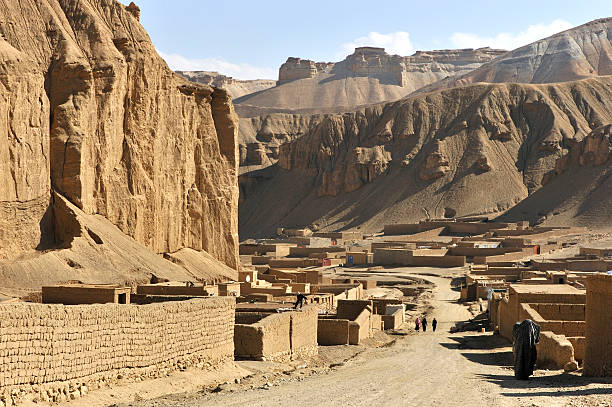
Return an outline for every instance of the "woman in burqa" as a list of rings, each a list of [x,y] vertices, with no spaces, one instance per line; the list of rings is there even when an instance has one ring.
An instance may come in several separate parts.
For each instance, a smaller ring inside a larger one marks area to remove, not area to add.
[[[515,378],[523,380],[527,380],[532,375],[537,357],[536,345],[539,341],[540,331],[540,326],[527,318],[522,322],[515,323],[513,330],[513,344],[514,366]]]

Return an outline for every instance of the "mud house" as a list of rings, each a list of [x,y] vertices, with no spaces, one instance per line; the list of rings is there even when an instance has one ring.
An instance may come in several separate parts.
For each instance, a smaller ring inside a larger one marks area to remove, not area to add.
[[[62,304],[66,305],[89,304],[103,304],[107,303],[122,304],[129,304],[131,289],[128,287],[121,287],[112,285],[92,284],[68,284],[64,285],[42,286],[42,302],[48,304]]]

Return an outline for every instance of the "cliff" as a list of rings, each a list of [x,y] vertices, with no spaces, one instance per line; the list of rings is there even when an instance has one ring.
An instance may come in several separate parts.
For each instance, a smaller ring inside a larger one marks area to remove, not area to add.
[[[84,235],[85,228],[74,213],[79,210],[84,216],[102,216],[139,246],[158,254],[178,252],[185,248],[207,251],[212,257],[233,268],[238,265],[237,244],[237,120],[230,97],[222,90],[190,83],[171,71],[157,54],[147,34],[139,22],[139,9],[133,5],[126,7],[114,0],[52,0],[41,2],[0,0],[0,85],[2,89],[0,108],[5,118],[0,125],[0,256],[4,266],[26,259],[31,262],[49,251],[70,248],[75,237]],[[64,211],[56,207],[62,198],[75,207],[75,211]],[[108,269],[108,280],[116,279],[118,270]],[[87,272],[85,268],[79,272],[86,280]],[[43,270],[36,280],[45,279]]]
[[[256,92],[258,92],[275,86],[276,81],[264,79],[248,80],[240,80],[217,73],[219,72],[199,71],[175,71],[190,81],[225,89],[232,98],[233,99]]]
[[[279,69],[279,81],[275,87],[236,99],[237,104],[266,108],[301,110],[308,109],[316,109],[321,112],[342,107],[346,109],[353,107],[378,103],[399,99],[422,87],[451,75],[464,74],[505,53],[505,51],[486,48],[476,49],[420,51],[411,56],[388,55],[383,48],[361,47],[342,61],[335,63],[319,62],[293,57],[289,58]]]
[[[456,75],[418,90],[419,93],[429,92],[441,89],[465,85],[478,82],[497,83],[551,83],[575,80],[606,75],[612,75],[612,17],[593,21],[540,40],[512,51],[470,72],[460,75]]]
[[[483,84],[450,89],[365,108],[349,113],[329,115],[305,135],[280,146],[278,165],[240,176],[241,198],[240,218],[241,236],[246,237],[269,233],[277,226],[312,225],[323,230],[358,227],[365,231],[378,231],[386,223],[415,221],[428,217],[442,217],[450,213],[460,216],[485,214],[498,215],[510,210],[508,216],[556,223],[609,227],[612,210],[607,204],[612,196],[610,177],[610,124],[612,120],[612,77],[604,77],[549,85]],[[558,179],[576,185],[576,189],[565,189]],[[590,196],[597,196],[599,201],[592,202]],[[276,202],[273,208],[265,202]]]

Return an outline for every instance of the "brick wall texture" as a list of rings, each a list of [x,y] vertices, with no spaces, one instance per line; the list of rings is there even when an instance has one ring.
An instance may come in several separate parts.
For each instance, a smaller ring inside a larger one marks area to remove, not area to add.
[[[189,356],[196,356],[207,362],[216,363],[233,358],[233,332],[235,299],[218,297],[167,303],[158,303],[138,306],[113,304],[64,306],[60,305],[28,304],[14,304],[0,305],[0,391],[17,386],[38,385],[75,380],[85,381],[98,375],[128,369],[132,370],[175,362]]]

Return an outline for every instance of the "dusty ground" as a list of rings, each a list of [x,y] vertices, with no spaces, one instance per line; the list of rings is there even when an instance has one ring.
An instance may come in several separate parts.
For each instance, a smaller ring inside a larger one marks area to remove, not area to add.
[[[385,343],[384,338],[378,338],[380,347],[342,347],[322,348],[320,357],[287,370],[257,362],[246,362],[240,367],[252,372],[250,377],[201,392],[189,392],[147,401],[135,401],[122,405],[134,407],[209,406],[217,405],[232,406],[259,405],[275,406],[298,405],[378,406],[570,406],[612,406],[612,379],[594,380],[583,378],[578,374],[566,374],[560,371],[538,370],[533,378],[527,382],[514,380],[511,368],[512,359],[511,348],[506,341],[489,333],[466,332],[450,333],[451,328],[472,317],[467,308],[456,301],[460,293],[451,288],[450,271],[429,271],[418,276],[436,284],[432,292],[421,295],[418,306],[411,314],[427,312],[439,320],[438,332],[414,333],[410,326],[390,337],[393,341]],[[424,269],[397,269],[387,274],[399,276],[425,272]]]

